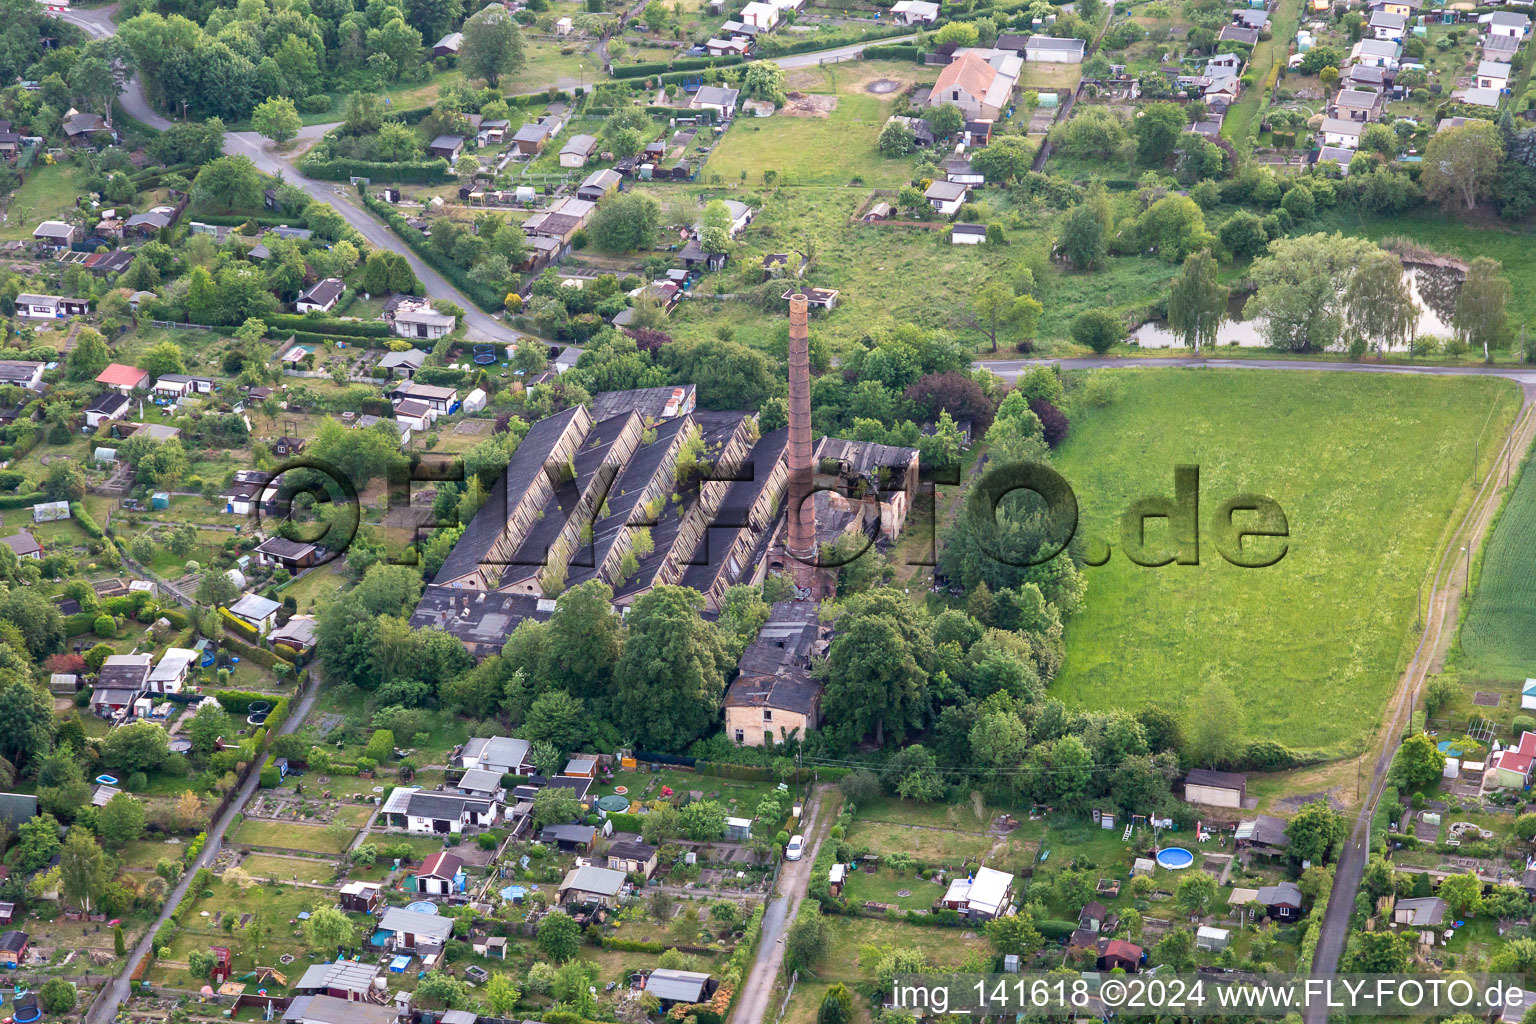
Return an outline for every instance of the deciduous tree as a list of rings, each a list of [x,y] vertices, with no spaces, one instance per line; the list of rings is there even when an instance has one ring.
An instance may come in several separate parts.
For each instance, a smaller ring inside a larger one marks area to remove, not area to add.
[[[464,40],[459,60],[467,77],[483,79],[489,87],[496,88],[501,76],[514,74],[524,66],[526,59],[521,31],[502,5],[493,4],[483,8],[463,23]]]
[[[1428,198],[1451,208],[1475,209],[1477,202],[1488,194],[1497,175],[1504,151],[1503,141],[1495,124],[1484,120],[1472,120],[1462,125],[1433,133],[1424,153],[1420,184]]]
[[[1187,257],[1179,273],[1174,279],[1168,305],[1169,327],[1198,355],[1202,344],[1210,346],[1215,344],[1218,329],[1225,314],[1229,290],[1218,282],[1216,261],[1207,249]]]

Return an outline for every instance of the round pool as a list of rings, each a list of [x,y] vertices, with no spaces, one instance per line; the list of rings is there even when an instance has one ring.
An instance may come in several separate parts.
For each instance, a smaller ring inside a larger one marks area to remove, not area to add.
[[[1164,849],[1158,852],[1156,856],[1157,863],[1164,868],[1172,870],[1178,870],[1190,867],[1194,860],[1194,855],[1187,849],[1174,847]]]
[[[434,915],[438,914],[438,908],[436,904],[428,901],[417,901],[407,905],[406,910],[424,914]]]

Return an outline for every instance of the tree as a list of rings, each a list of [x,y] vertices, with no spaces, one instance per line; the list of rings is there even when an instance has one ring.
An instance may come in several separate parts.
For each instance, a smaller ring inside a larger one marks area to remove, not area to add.
[[[742,82],[742,91],[744,98],[764,100],[781,107],[785,99],[785,73],[777,63],[759,60],[751,63],[746,67]]]
[[[257,106],[251,116],[252,127],[262,136],[270,139],[280,147],[296,136],[302,125],[302,121],[291,99],[284,97],[276,97],[268,99]]]
[[[1214,767],[1224,763],[1231,757],[1243,727],[1243,720],[1240,708],[1230,687],[1218,681],[1212,681],[1206,684],[1194,706],[1200,709],[1185,723],[1189,739],[1187,748],[1190,759],[1198,765]]]
[[[1105,226],[1096,212],[1085,204],[1078,204],[1067,211],[1057,227],[1057,248],[1077,270],[1091,270],[1106,254]]]
[[[845,613],[838,634],[833,638],[825,701],[830,721],[839,722],[855,741],[873,732],[877,745],[884,745],[887,728],[898,743],[905,738],[908,727],[919,725],[923,706],[922,688],[927,676],[918,658],[925,657],[923,649],[908,640],[906,625],[888,615]]]
[[[611,694],[612,672],[621,655],[624,638],[623,623],[612,611],[612,589],[605,583],[594,580],[569,589],[560,595],[547,626],[546,651],[559,652],[544,669],[551,684],[573,695],[597,701],[606,701]],[[555,736],[524,734],[527,739],[545,738],[568,750]]]
[[[202,572],[195,595],[198,602],[206,607],[216,607],[228,605],[239,597],[240,592],[226,570],[210,567]]]
[[[580,927],[574,920],[562,911],[552,911],[541,920],[537,928],[536,941],[542,953],[554,962],[562,963],[575,957],[579,949],[580,941]]]
[[[1274,347],[1296,351],[1326,350],[1337,341],[1344,325],[1344,295],[1355,268],[1377,247],[1363,239],[1321,233],[1276,240],[1270,244],[1268,254],[1255,260],[1249,270],[1257,288],[1244,307],[1246,319],[1263,319],[1266,338]]]
[[[1194,961],[1195,948],[1194,939],[1189,930],[1185,928],[1175,928],[1166,934],[1153,949],[1153,957],[1159,964],[1164,965],[1176,972],[1181,972],[1188,969]]]
[[[802,902],[798,916],[790,928],[786,940],[784,959],[786,970],[790,972],[811,970],[818,964],[826,951],[828,940],[828,929],[818,904],[810,900]]]
[[[110,356],[105,339],[100,332],[90,327],[83,327],[77,334],[75,346],[70,352],[66,361],[66,375],[69,380],[78,382],[92,380],[110,363]]]
[[[1222,246],[1236,258],[1240,259],[1255,256],[1263,252],[1269,246],[1269,239],[1263,225],[1263,220],[1255,214],[1247,211],[1238,211],[1226,220],[1220,228],[1219,235]]]
[[[1504,151],[1504,143],[1495,124],[1484,120],[1474,120],[1432,135],[1424,153],[1420,184],[1428,198],[1448,207],[1461,206],[1467,210],[1475,209],[1478,200],[1487,195],[1497,175]]]
[[[1376,343],[1382,351],[1406,342],[1414,335],[1420,313],[1408,289],[1399,258],[1391,253],[1378,252],[1369,254],[1359,263],[1345,290],[1343,303],[1346,322],[1351,330],[1360,337]]]
[[[594,246],[604,252],[618,254],[651,247],[660,219],[660,206],[655,199],[644,193],[625,192],[605,200],[593,216],[588,232]]]
[[[1095,308],[1083,311],[1074,318],[1070,328],[1073,339],[1099,354],[1106,352],[1126,336],[1124,319],[1112,310],[1105,308]]]
[[[104,854],[94,837],[85,829],[72,827],[61,849],[59,866],[61,887],[64,894],[89,914],[111,880],[112,873]]]
[[[313,458],[336,468],[359,489],[373,479],[387,476],[391,469],[406,464],[405,456],[400,452],[399,435],[390,424],[377,424],[366,429],[349,429],[328,418],[321,425],[307,451]]]
[[[313,951],[327,955],[332,951],[353,945],[356,938],[356,927],[346,915],[334,907],[323,906],[312,911],[308,919],[303,922],[303,932],[306,946]]]
[[[96,832],[109,848],[118,849],[139,838],[144,832],[146,821],[144,806],[139,800],[126,793],[119,792],[97,811]]]
[[[1186,124],[1185,112],[1180,105],[1170,102],[1156,102],[1141,108],[1132,122],[1132,131],[1137,140],[1137,150],[1139,161],[1150,166],[1161,166],[1171,158],[1183,135]]]
[[[1511,294],[1510,281],[1502,275],[1502,265],[1496,260],[1481,256],[1474,259],[1458,293],[1452,323],[1458,337],[1470,346],[1482,348],[1485,358],[1490,349],[1503,348],[1509,337],[1506,306]]]
[[[122,773],[149,772],[158,768],[168,754],[167,737],[163,726],[145,721],[135,721],[111,730],[103,745],[101,761],[104,766]]]
[[[1044,938],[1035,927],[1032,915],[1028,913],[1019,913],[1010,916],[994,918],[986,924],[987,938],[994,951],[1001,956],[1014,955],[1026,960],[1044,946]]]
[[[948,138],[959,132],[964,124],[964,116],[958,107],[951,103],[944,103],[939,106],[930,110],[926,117],[930,127],[936,137],[941,138]]]
[[[1445,766],[1445,757],[1433,739],[1421,732],[1405,739],[1394,756],[1391,767],[1391,775],[1403,789],[1415,789],[1437,781],[1442,777]]]
[[[688,588],[664,585],[655,588],[635,601],[627,618],[629,628],[622,655],[614,670],[614,682],[625,697],[615,708],[621,726],[647,749],[681,750],[712,727],[718,715],[725,687],[725,674],[731,663],[714,625],[700,618],[703,596]]]
[[[816,1024],[849,1024],[852,1016],[852,996],[846,986],[839,982],[830,986],[824,996],[818,1010]]]
[[[242,156],[226,156],[206,163],[193,183],[193,200],[199,205],[225,209],[250,209],[260,206],[262,197],[262,178],[249,158]]]
[[[1214,345],[1219,327],[1225,314],[1230,289],[1219,284],[1217,277],[1217,263],[1207,249],[1187,257],[1179,273],[1174,279],[1168,305],[1169,326],[1198,356],[1202,342],[1207,346]]]
[[[70,461],[60,460],[50,465],[48,473],[44,480],[42,488],[49,501],[78,501],[84,496],[85,486],[84,476],[78,465]]]
[[[887,157],[900,157],[910,154],[916,147],[916,138],[914,130],[904,123],[890,120],[882,129],[877,140],[877,147],[881,154]]]
[[[1176,893],[1176,901],[1181,910],[1192,917],[1202,917],[1212,912],[1218,903],[1219,889],[1215,878],[1204,871],[1187,873],[1179,882]]]
[[[186,368],[181,348],[173,341],[167,340],[152,346],[137,358],[137,366],[152,378],[157,379],[167,374],[178,373],[185,373]]]
[[[1395,974],[1407,971],[1412,961],[1412,950],[1405,937],[1389,932],[1356,932],[1350,938],[1350,948],[1347,960],[1351,972],[1378,974]]]
[[[1189,255],[1214,246],[1216,240],[1206,228],[1203,211],[1190,197],[1179,195],[1168,195],[1154,202],[1139,218],[1136,228],[1139,243],[1143,248],[1156,251],[1162,259],[1172,262],[1181,262]]]
[[[463,41],[459,62],[467,77],[483,79],[489,87],[496,88],[501,76],[514,74],[524,66],[526,59],[521,31],[502,5],[490,5],[480,10],[463,23]]]
[[[508,973],[496,973],[491,976],[485,987],[485,1002],[495,1016],[506,1018],[511,1014],[521,997],[521,993],[516,983]]]
[[[1286,826],[1285,833],[1290,842],[1289,849],[1297,859],[1310,862],[1315,865],[1325,863],[1333,849],[1343,841],[1346,829],[1343,816],[1332,809],[1326,800],[1318,800],[1305,804]]]
[[[989,339],[992,353],[998,352],[998,332],[1011,325],[1018,325],[1026,337],[1032,336],[1043,306],[1031,296],[1018,296],[1006,282],[995,280],[979,288],[973,297],[970,322]]]
[[[547,786],[536,792],[531,815],[534,825],[540,829],[555,824],[563,824],[575,821],[580,815],[580,805],[573,792],[563,787]]]
[[[45,1012],[55,1015],[63,1015],[74,1009],[78,1001],[78,994],[75,984],[62,978],[52,978],[42,984],[38,994],[39,1004]]]

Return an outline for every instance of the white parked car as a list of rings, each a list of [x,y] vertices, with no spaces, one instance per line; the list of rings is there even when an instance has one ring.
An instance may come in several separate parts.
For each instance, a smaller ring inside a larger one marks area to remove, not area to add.
[[[785,856],[787,860],[794,861],[800,860],[803,854],[804,848],[804,839],[803,835],[795,835],[790,839],[785,851]]]

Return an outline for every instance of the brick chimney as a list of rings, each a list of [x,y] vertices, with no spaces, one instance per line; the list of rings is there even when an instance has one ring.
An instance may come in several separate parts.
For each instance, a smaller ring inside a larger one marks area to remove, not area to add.
[[[791,570],[798,587],[815,587],[816,529],[814,505],[811,499],[814,472],[811,424],[809,369],[808,301],[803,293],[797,292],[789,298],[788,401],[788,516],[786,548],[791,559]]]

